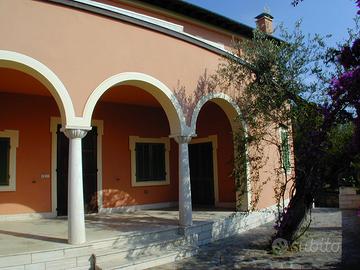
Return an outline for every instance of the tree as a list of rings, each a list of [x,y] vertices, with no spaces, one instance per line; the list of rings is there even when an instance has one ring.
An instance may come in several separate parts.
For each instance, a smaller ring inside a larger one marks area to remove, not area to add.
[[[225,84],[227,88],[237,89],[238,96],[237,103],[244,113],[241,120],[247,124],[247,130],[240,130],[236,137],[238,146],[246,144],[250,151],[247,163],[251,168],[251,172],[258,172],[266,162],[262,158],[265,145],[272,145],[278,150],[279,166],[275,171],[273,178],[276,184],[274,188],[278,205],[278,217],[276,227],[279,232],[276,237],[284,238],[292,242],[298,229],[311,206],[314,197],[308,191],[307,186],[314,176],[298,172],[305,170],[309,172],[310,168],[300,168],[296,159],[296,179],[293,174],[288,174],[283,158],[284,148],[276,130],[280,127],[286,126],[291,131],[296,125],[309,123],[308,130],[321,125],[321,118],[318,107],[304,98],[310,98],[325,85],[316,81],[308,83],[303,79],[320,72],[320,63],[325,53],[325,45],[322,39],[318,37],[307,41],[299,29],[299,23],[293,33],[289,33],[283,29],[282,36],[286,42],[271,38],[256,29],[252,40],[242,40],[235,43],[233,54],[241,57],[242,61],[235,57],[228,57],[224,63],[219,68],[217,80],[220,84]],[[251,181],[255,187],[250,191],[254,195],[251,208],[255,209],[262,186],[268,181],[260,180],[259,175],[251,175]],[[241,183],[245,183],[241,177],[244,173],[246,163],[240,158],[245,155],[238,151],[235,173],[240,184],[238,186],[242,192],[247,190]],[[284,202],[288,191],[291,198],[289,209],[285,207]],[[309,152],[300,154],[309,156]],[[307,121],[310,117],[314,122]]]
[[[355,41],[350,45],[343,46],[341,50],[328,49],[323,39],[317,36],[307,41],[297,26],[293,34],[282,30],[282,38],[285,42],[271,38],[256,30],[251,41],[242,40],[235,43],[233,53],[219,68],[217,81],[233,89],[237,89],[239,106],[245,112],[241,119],[248,125],[246,137],[244,130],[240,130],[237,139],[239,145],[246,144],[256,150],[262,156],[260,147],[267,143],[277,145],[281,167],[282,148],[277,139],[269,137],[271,129],[284,125],[289,126],[293,125],[296,160],[296,177],[288,176],[285,169],[285,180],[281,176],[282,168],[278,168],[278,172],[275,182],[280,185],[275,187],[279,208],[275,238],[284,238],[290,243],[296,240],[304,223],[310,215],[314,196],[323,185],[323,173],[324,163],[332,143],[331,138],[334,127],[348,119],[353,121],[355,129],[352,147],[353,155],[349,162],[357,167],[356,158],[359,152],[359,129],[360,81],[359,54],[360,50],[359,33],[355,32]],[[294,186],[290,188],[290,202],[287,208],[280,209],[281,200],[291,183],[294,179]],[[239,156],[235,173],[241,183],[241,175],[246,166]],[[258,156],[252,156],[247,163],[256,164],[260,160]],[[240,190],[245,191],[245,187],[239,184]]]
[[[304,0],[293,0],[292,3],[292,5],[296,6],[297,5]]]

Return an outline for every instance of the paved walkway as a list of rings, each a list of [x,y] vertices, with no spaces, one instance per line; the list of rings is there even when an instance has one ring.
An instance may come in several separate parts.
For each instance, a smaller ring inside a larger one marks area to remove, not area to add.
[[[73,247],[67,243],[67,232],[68,226],[67,219],[59,217],[51,219],[39,219],[19,221],[0,221],[0,256],[5,255],[12,255],[22,253]],[[165,209],[163,210],[150,210],[138,211],[130,213],[121,213],[90,215],[86,215],[86,233],[88,242],[111,238],[151,232],[178,228],[178,220],[179,212],[173,209]],[[197,225],[214,220],[223,219],[231,215],[231,211],[221,211],[215,210],[207,211],[199,209],[193,212],[194,225]]]
[[[198,255],[193,257],[182,260],[175,263],[165,265],[155,268],[164,270],[177,269],[291,269],[360,269],[360,219],[356,211],[346,210],[341,211],[337,209],[314,209],[312,217],[313,221],[309,230],[298,245],[299,252],[284,252],[278,255],[274,255],[266,250],[272,234],[273,233],[272,224],[262,226],[232,238],[215,242],[206,246],[202,247]]]

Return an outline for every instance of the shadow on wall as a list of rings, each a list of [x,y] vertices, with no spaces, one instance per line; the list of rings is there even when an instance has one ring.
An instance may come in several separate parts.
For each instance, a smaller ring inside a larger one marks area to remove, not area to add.
[[[136,200],[130,195],[128,193],[121,190],[115,189],[105,189],[102,191],[103,201],[103,207],[106,208],[111,208],[125,206],[129,206],[137,204]]]
[[[207,70],[205,69],[204,73],[199,77],[196,88],[192,91],[186,91],[186,86],[182,86],[179,79],[177,83],[177,86],[172,89],[181,106],[186,120],[186,124],[191,127],[191,121],[192,115],[196,106],[201,98],[209,94],[216,92],[217,90],[216,88],[217,86],[212,77],[213,76],[209,76]],[[193,93],[190,96],[189,93]]]

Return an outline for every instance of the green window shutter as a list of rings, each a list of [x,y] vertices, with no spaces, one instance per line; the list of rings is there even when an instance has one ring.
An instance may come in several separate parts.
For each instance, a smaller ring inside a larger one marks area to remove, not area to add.
[[[135,143],[136,161],[136,182],[155,181],[166,181],[165,162],[165,144],[161,143]]]
[[[9,184],[10,177],[9,174],[9,167],[10,147],[10,138],[5,138],[1,137],[0,140],[0,186],[8,186]]]
[[[282,156],[283,168],[287,171],[289,171],[291,167],[290,158],[290,154],[289,137],[288,130],[286,129],[282,129],[281,132],[281,142]]]

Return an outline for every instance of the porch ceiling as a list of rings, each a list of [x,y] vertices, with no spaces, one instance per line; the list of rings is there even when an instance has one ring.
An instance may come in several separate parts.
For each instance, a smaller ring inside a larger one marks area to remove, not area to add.
[[[27,74],[17,70],[6,68],[0,68],[0,92],[7,93],[27,94],[34,95],[47,96],[51,96],[51,95],[47,88],[40,82],[38,80]]]
[[[40,82],[36,79],[29,75],[23,72],[17,70],[6,68],[0,68],[0,93],[8,93],[32,95],[47,96],[51,96],[51,94],[45,86]],[[157,107],[161,107],[160,103],[150,94],[143,90],[135,86],[121,85],[112,88],[105,93],[101,98],[101,102],[107,102],[129,104],[142,106]]]
[[[150,94],[140,88],[134,86],[124,85],[116,86],[110,89],[102,96],[100,101],[106,102],[119,103],[136,105],[154,107],[161,107],[160,103]]]

